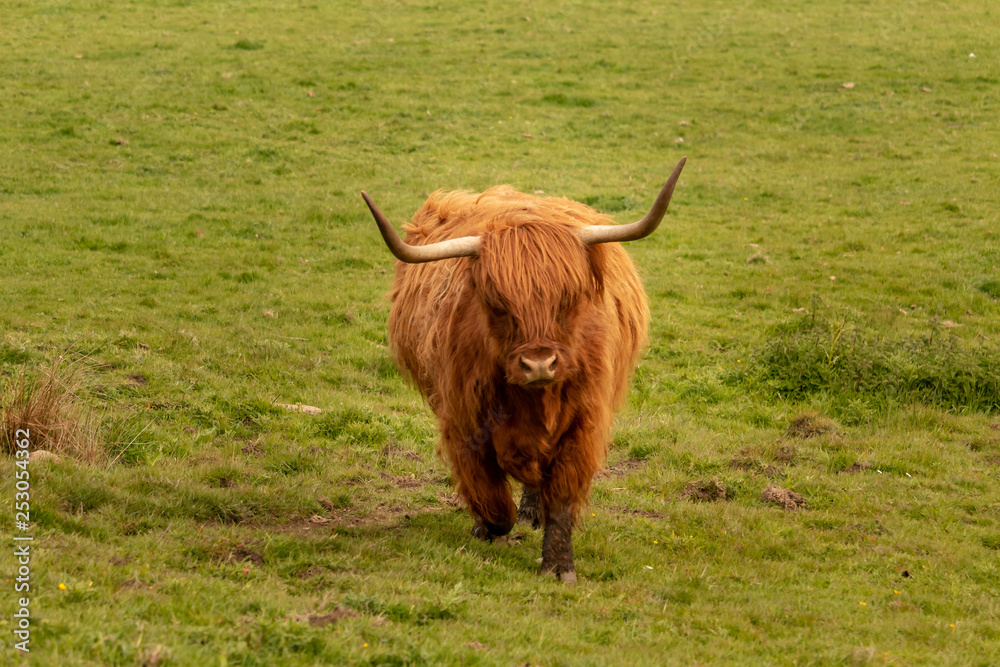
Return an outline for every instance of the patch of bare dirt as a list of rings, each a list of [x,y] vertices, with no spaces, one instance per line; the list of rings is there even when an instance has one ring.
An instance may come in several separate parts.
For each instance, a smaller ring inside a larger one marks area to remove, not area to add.
[[[624,476],[635,470],[641,468],[645,465],[644,461],[636,459],[626,459],[613,465],[609,466],[595,475],[597,479],[609,477],[617,477]]]
[[[611,507],[604,507],[603,509],[616,514],[634,516],[653,519],[662,519],[665,515],[657,512],[633,508]]]
[[[837,434],[839,430],[838,425],[831,419],[820,415],[816,412],[804,412],[794,417],[789,424],[787,432],[787,436],[802,439],[814,437],[826,434]]]
[[[126,376],[127,380],[132,384],[138,386],[143,386],[148,384],[148,378],[142,374],[131,374]]]
[[[248,561],[257,566],[262,566],[264,563],[264,557],[258,552],[241,545],[230,552],[228,556],[222,561],[229,563],[240,563]]]
[[[785,510],[792,511],[806,506],[806,499],[801,495],[793,491],[773,485],[768,485],[761,494],[761,498],[764,502],[776,504],[782,506]]]
[[[882,535],[888,533],[889,531],[880,520],[876,518],[874,521],[874,528],[871,525],[865,526],[860,522],[853,523],[847,526],[848,529],[854,530],[867,535]]]
[[[337,512],[337,506],[331,501],[326,497],[321,497],[317,499],[319,505],[329,512]]]
[[[241,446],[241,452],[249,456],[259,457],[265,454],[265,451],[259,444],[260,439],[258,438],[251,441],[245,441],[245,444]],[[238,441],[243,440],[240,438],[235,439]]]
[[[775,478],[783,476],[783,470],[773,465],[767,464],[753,457],[749,450],[745,448],[730,460],[729,466],[734,469],[746,472],[760,473],[769,478]]]
[[[976,438],[965,443],[966,445],[971,451],[976,452],[984,450],[995,450],[1000,448],[1000,438]]]
[[[304,538],[309,537],[313,537],[330,536],[332,525],[345,525],[338,522],[335,516],[328,525],[319,525],[311,522],[308,518],[295,515],[289,517],[286,522],[275,524],[264,524],[258,525],[255,527],[268,532],[273,532],[291,535]]]
[[[794,465],[796,461],[797,455],[796,450],[793,444],[782,444],[775,453],[773,458],[776,462],[787,465]]]
[[[706,502],[725,501],[728,497],[728,492],[726,487],[716,478],[709,480],[692,481],[686,484],[681,494],[685,498],[693,502]]]
[[[305,579],[310,579],[321,575],[327,572],[327,568],[323,566],[314,566],[312,567],[306,568],[297,571],[293,573],[295,577]]]
[[[363,513],[353,510],[341,510],[331,513],[331,518],[334,526],[348,526],[357,527],[378,524],[392,524],[399,525],[415,516],[442,511],[451,507],[461,507],[461,505],[451,505],[447,497],[442,500],[442,505],[424,505],[420,507],[399,503],[382,502]],[[441,500],[443,494],[439,494]]]
[[[429,478],[417,478],[413,475],[403,476],[394,476],[384,472],[380,472],[381,478],[388,480],[394,487],[401,489],[408,489],[420,487],[434,482]]]
[[[383,447],[382,452],[383,456],[401,456],[413,461],[422,462],[422,457],[416,452],[397,445],[393,441]]]
[[[152,585],[144,582],[138,579],[133,579],[126,581],[119,585],[118,590],[126,590],[130,589],[143,590],[148,590],[152,589]]]
[[[324,496],[316,500],[329,515],[325,517],[314,514],[308,517],[294,515],[288,517],[283,523],[258,525],[257,527],[263,530],[306,537],[330,536],[331,532],[335,534],[338,528],[361,527],[380,524],[388,527],[402,527],[406,522],[419,515],[453,509],[460,510],[465,506],[457,494],[439,490],[437,494],[439,504],[427,504],[417,507],[405,503],[384,501],[374,506],[339,508]]]
[[[359,617],[358,612],[338,605],[334,610],[323,614],[291,615],[291,620],[302,622],[306,622],[313,627],[326,627],[346,618]]]

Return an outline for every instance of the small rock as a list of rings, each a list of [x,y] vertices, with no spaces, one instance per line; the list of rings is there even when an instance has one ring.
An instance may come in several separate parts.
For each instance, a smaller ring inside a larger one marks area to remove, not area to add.
[[[61,457],[47,450],[38,450],[30,453],[30,461],[33,463],[38,463],[48,461],[56,464],[61,463]]]
[[[302,412],[313,415],[317,415],[323,413],[320,408],[312,406],[299,404],[275,404],[279,407],[281,407],[291,411],[295,411]]]

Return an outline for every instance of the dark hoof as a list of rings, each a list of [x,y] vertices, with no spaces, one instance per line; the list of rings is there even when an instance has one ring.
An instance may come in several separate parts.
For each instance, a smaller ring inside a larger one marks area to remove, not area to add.
[[[493,536],[489,532],[484,522],[477,520],[471,531],[472,536],[483,541],[487,541],[491,542],[493,540]]]
[[[497,538],[505,535],[510,532],[512,525],[505,527],[483,521],[482,519],[477,519],[472,529],[471,534],[478,539],[489,542],[493,541]]]

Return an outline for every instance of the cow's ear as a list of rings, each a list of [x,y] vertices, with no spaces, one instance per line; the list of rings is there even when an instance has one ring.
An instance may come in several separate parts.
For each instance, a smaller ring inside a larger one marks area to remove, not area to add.
[[[598,295],[602,294],[604,287],[604,277],[608,259],[607,246],[600,244],[586,246],[587,249],[594,291]]]

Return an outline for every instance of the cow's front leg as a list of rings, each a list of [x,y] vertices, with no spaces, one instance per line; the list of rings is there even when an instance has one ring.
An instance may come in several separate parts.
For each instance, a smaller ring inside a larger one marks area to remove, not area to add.
[[[467,490],[464,496],[476,521],[472,530],[473,536],[486,541],[490,541],[509,533],[516,521],[516,511],[506,474],[497,467],[495,471],[484,471],[482,478],[476,481],[474,486],[465,487]]]
[[[541,525],[541,514],[540,503],[541,493],[539,487],[525,484],[522,493],[518,510],[518,520],[529,525],[533,528],[538,529]]]
[[[507,475],[499,466],[492,444],[483,434],[479,438],[445,441],[442,447],[450,459],[456,491],[465,501],[476,521],[471,533],[477,538],[490,541],[510,532],[516,520],[516,511]]]
[[[572,540],[573,527],[579,513],[586,504],[593,476],[599,467],[604,453],[604,445],[601,434],[605,431],[603,427],[597,428],[587,419],[581,418],[562,439],[560,452],[544,475],[540,487],[540,497],[544,531],[541,572],[555,577],[568,584],[574,584],[577,579],[573,557]]]
[[[564,504],[559,507],[545,507],[545,529],[543,543],[541,572],[555,577],[567,584],[575,584],[577,579],[573,560],[572,545],[572,529],[574,521],[573,513],[570,506]]]
[[[583,503],[589,488],[589,477],[584,480],[579,471],[573,467],[573,462],[559,460],[553,466],[549,474],[543,480],[540,492],[542,522],[544,526],[541,572],[555,577],[568,584],[575,584],[576,577],[572,546],[572,530],[576,515],[575,509]]]

